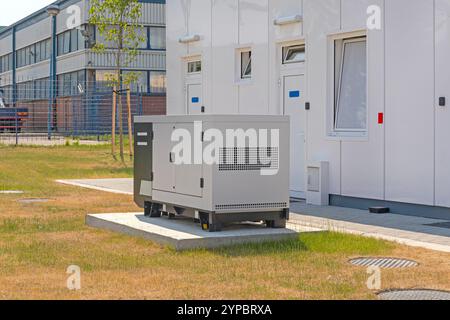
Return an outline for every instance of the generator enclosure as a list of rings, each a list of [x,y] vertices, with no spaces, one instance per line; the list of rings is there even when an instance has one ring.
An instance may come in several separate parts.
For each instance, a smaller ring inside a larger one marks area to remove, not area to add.
[[[248,221],[265,221],[269,227],[285,227],[289,212],[289,127],[289,117],[283,116],[227,115],[189,115],[187,116],[145,116],[135,117],[135,171],[134,188],[135,202],[145,209],[146,215],[157,217],[166,214],[170,216],[185,215],[201,221],[203,228],[218,232],[225,223]]]

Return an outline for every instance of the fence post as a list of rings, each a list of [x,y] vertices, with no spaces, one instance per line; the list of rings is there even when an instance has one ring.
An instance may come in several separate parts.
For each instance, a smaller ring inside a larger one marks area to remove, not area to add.
[[[15,106],[15,144],[17,147],[19,142],[18,139],[19,139],[18,134],[19,129],[18,126],[18,116],[17,103]]]
[[[113,94],[112,113],[112,153],[114,157],[115,155],[115,141],[116,123],[116,111],[117,97],[116,86],[114,86],[113,89]]]
[[[128,84],[127,93],[127,99],[128,119],[128,128],[129,144],[130,158],[133,157],[133,150],[132,125],[131,106],[131,90],[129,85]]]

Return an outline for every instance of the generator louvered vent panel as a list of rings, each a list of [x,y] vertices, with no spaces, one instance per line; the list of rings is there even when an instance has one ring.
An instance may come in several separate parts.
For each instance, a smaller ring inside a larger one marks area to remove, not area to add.
[[[247,209],[255,209],[276,208],[287,208],[287,203],[283,202],[279,202],[281,203],[265,203],[245,204],[237,204],[221,205],[217,205],[215,206],[216,210],[226,210]]]
[[[255,171],[265,169],[279,169],[279,148],[271,147],[262,148],[256,147],[251,147],[239,148],[236,147],[232,148],[221,148],[219,154],[220,158],[219,171]]]

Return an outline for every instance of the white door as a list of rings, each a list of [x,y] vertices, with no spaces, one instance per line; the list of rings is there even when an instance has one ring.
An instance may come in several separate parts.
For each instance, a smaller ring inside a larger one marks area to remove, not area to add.
[[[290,165],[290,184],[291,196],[297,198],[305,198],[306,194],[305,183],[306,160],[305,151],[305,132],[306,122],[305,99],[305,83],[304,75],[296,75],[294,76],[285,76],[283,83],[283,98],[284,114],[290,116],[291,130],[290,148],[291,152]]]
[[[202,92],[202,85],[199,83],[195,83],[193,84],[187,84],[187,89],[186,87],[187,95],[187,113],[191,115],[201,114],[202,112],[203,101]]]

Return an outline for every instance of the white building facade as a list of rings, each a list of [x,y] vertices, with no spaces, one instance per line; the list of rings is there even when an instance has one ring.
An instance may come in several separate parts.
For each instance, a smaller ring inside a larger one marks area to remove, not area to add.
[[[362,208],[373,206],[389,206],[393,212],[450,219],[450,35],[450,0],[168,0],[167,5],[167,48],[168,114],[285,114],[291,116],[291,193],[293,197],[305,198],[307,180],[306,167],[309,162],[328,161],[330,204]]]

